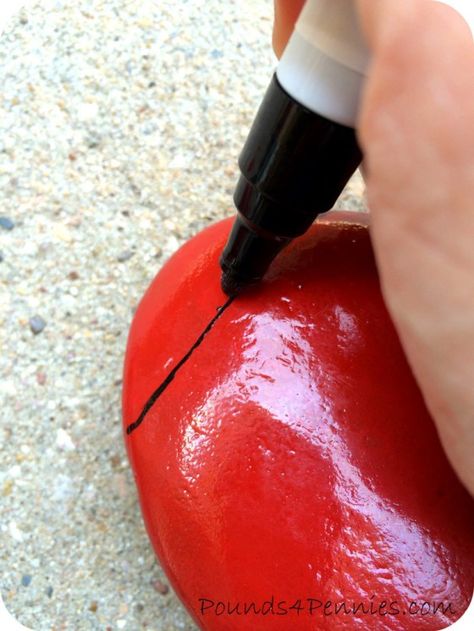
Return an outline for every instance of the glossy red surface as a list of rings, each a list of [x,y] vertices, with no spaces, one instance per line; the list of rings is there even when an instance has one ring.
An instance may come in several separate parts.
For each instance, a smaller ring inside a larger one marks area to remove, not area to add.
[[[474,503],[449,466],[382,301],[367,227],[347,224],[345,214],[334,224],[330,215],[278,258],[262,287],[232,302],[148,413],[141,425],[125,438],[150,539],[175,590],[202,629],[213,630],[419,630],[444,628],[467,608],[474,586]],[[136,420],[148,398],[190,347],[226,299],[220,289],[218,259],[232,222],[228,219],[208,228],[181,248],[156,277],[139,306],[130,333],[126,357],[123,402],[124,427]],[[350,612],[355,602],[376,613],[335,613],[334,606],[343,603]],[[246,602],[259,607],[274,596],[261,612],[242,613]],[[451,604],[452,613],[432,612],[435,603]],[[201,612],[202,598],[224,603]],[[229,603],[232,608],[240,603],[240,614],[221,611]],[[424,615],[413,613],[412,601],[424,606]],[[300,599],[302,609],[291,608]]]

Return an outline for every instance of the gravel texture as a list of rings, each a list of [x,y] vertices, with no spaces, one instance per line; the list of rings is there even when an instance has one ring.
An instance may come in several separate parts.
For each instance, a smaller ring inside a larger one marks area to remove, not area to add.
[[[165,1],[87,0],[35,2],[13,18],[0,40],[0,395],[1,594],[11,614],[33,630],[190,630],[195,628],[170,588],[153,554],[144,529],[122,441],[120,416],[121,374],[127,333],[137,302],[162,264],[183,242],[212,221],[233,213],[231,196],[237,174],[236,159],[276,62],[271,50],[271,3],[267,0],[238,3],[213,0]],[[339,207],[363,208],[361,179],[354,178]]]

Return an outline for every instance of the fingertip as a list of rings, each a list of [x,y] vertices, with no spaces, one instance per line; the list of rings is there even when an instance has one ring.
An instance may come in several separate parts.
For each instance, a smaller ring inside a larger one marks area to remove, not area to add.
[[[302,9],[304,4],[304,0],[274,0],[274,5],[275,15],[272,42],[273,48],[275,53],[278,58],[282,55],[288,41],[294,29],[295,24]]]

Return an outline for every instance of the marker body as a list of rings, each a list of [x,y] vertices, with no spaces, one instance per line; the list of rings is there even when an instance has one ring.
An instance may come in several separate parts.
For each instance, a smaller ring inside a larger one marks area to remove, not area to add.
[[[275,257],[292,239],[304,233],[318,215],[330,209],[362,159],[354,128],[361,85],[367,57],[354,16],[353,0],[309,0],[305,6],[256,117],[239,159],[241,174],[234,195],[238,215],[221,258],[223,290],[230,295],[260,280]],[[338,49],[337,41],[343,42]]]

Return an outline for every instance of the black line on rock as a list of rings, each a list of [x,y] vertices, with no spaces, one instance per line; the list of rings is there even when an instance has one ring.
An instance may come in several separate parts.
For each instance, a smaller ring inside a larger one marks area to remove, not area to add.
[[[137,420],[128,425],[126,430],[126,434],[129,435],[140,426],[149,411],[160,396],[165,390],[173,379],[178,371],[191,356],[194,351],[202,342],[206,335],[211,329],[215,323],[234,300],[235,296],[231,296],[222,307],[218,307],[216,316],[214,316],[188,351],[174,367],[165,379],[151,395],[145,404]]]

